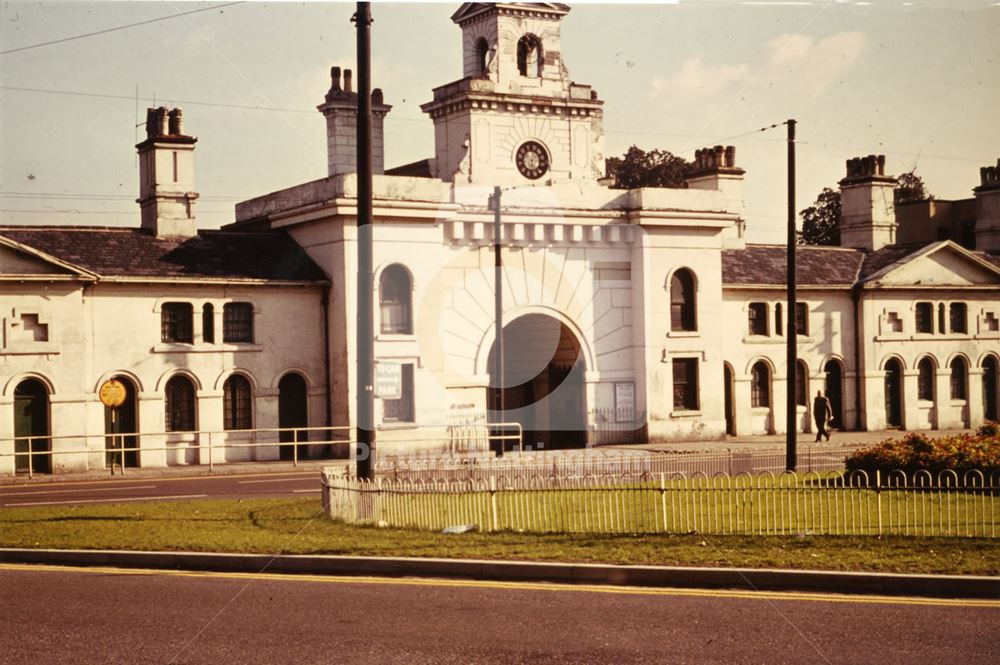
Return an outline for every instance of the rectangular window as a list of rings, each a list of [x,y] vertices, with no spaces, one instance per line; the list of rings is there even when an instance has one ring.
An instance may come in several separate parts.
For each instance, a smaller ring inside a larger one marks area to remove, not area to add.
[[[916,305],[916,333],[933,333],[933,305],[929,302],[918,302]]]
[[[809,316],[808,303],[796,303],[796,317],[795,321],[796,325],[796,330],[798,335],[808,336],[809,330],[808,320]]]
[[[224,307],[223,316],[224,320],[223,343],[252,343],[254,338],[253,331],[253,306],[249,303],[226,303]]]
[[[748,312],[749,322],[749,333],[752,335],[767,335],[767,307],[766,303],[755,302],[749,304]]]
[[[383,422],[411,422],[415,421],[414,398],[414,379],[413,364],[403,364],[401,368],[402,372],[402,387],[400,399],[383,399]]]
[[[950,327],[950,331],[954,333],[967,333],[967,308],[965,303],[951,303],[949,309]]]
[[[170,302],[162,304],[161,311],[161,341],[167,343],[193,343],[193,306],[189,303]]]
[[[776,303],[774,309],[774,330],[776,336],[783,336],[784,332],[783,307],[782,303]]]
[[[673,408],[680,411],[689,410],[698,410],[698,358],[674,358],[672,362],[673,368]]]

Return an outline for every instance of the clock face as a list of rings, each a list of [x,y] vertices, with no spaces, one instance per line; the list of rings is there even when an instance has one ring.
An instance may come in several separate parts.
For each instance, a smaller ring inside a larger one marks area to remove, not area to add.
[[[521,174],[527,178],[534,180],[542,177],[549,170],[549,157],[544,147],[540,144],[534,141],[528,141],[521,145],[517,150],[515,159],[517,167]]]

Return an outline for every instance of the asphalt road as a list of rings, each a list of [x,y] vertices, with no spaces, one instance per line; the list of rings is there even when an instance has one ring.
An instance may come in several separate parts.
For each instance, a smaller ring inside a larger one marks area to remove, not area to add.
[[[0,663],[328,663],[870,663],[912,665],[923,663],[994,663],[1000,661],[1000,602],[761,593],[421,580],[405,580],[47,568],[9,565],[0,567]]]
[[[210,498],[254,498],[291,495],[306,496],[320,494],[320,472],[318,468],[306,471],[187,477],[121,477],[96,480],[53,482],[0,486],[0,507],[78,505],[121,502]]]

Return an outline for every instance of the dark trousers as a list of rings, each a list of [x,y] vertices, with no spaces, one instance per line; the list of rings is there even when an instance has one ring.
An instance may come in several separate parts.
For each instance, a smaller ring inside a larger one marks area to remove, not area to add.
[[[824,435],[829,442],[830,439],[830,433],[827,429],[827,421],[823,419],[816,422],[817,428],[817,433],[815,441],[819,442]]]

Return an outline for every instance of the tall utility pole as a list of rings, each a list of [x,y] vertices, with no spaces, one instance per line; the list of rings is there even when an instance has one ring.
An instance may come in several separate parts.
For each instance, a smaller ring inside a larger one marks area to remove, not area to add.
[[[786,364],[787,368],[786,425],[786,471],[796,471],[797,408],[797,391],[796,380],[797,358],[797,311],[796,276],[796,243],[795,176],[795,119],[787,119],[788,179],[787,260],[787,335]]]
[[[493,366],[491,372],[495,388],[495,398],[494,411],[502,423],[505,407],[503,373],[504,364],[503,355],[503,332],[502,311],[503,307],[502,284],[502,256],[501,252],[502,234],[501,211],[501,190],[500,186],[495,186],[493,194],[490,198],[490,204],[494,213],[494,296],[495,336]],[[497,457],[502,457],[504,452],[505,439],[499,439],[497,443]],[[505,431],[498,428],[497,432]]]
[[[356,473],[359,478],[374,479],[375,471],[376,437],[374,423],[374,331],[373,300],[374,284],[373,278],[372,217],[372,158],[371,135],[370,26],[372,21],[369,2],[359,2],[353,19],[357,27],[358,106],[357,113],[357,177],[358,181],[357,212],[358,273],[357,278],[357,440]]]

